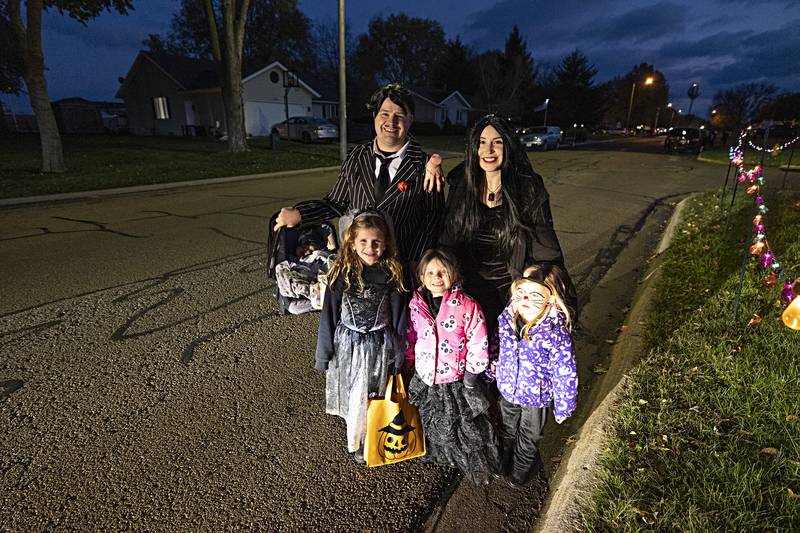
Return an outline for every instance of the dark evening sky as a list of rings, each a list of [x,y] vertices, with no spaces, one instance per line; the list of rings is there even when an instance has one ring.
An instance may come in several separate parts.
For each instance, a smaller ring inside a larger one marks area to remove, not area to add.
[[[715,91],[743,82],[768,81],[787,91],[800,91],[800,0],[645,0],[631,1],[609,0],[404,0],[347,0],[347,17],[356,35],[365,31],[370,18],[400,12],[441,22],[449,39],[458,36],[477,51],[501,47],[513,25],[518,25],[536,62],[555,64],[568,52],[578,47],[599,70],[596,80],[601,82],[629,71],[636,64],[647,61],[666,74],[672,100],[678,108],[688,109],[687,87],[694,81],[701,84],[701,96],[695,103],[694,112],[705,114]],[[112,100],[118,86],[117,78],[125,75],[148,33],[167,33],[172,15],[177,9],[178,0],[134,0],[135,10],[127,17],[106,12],[86,27],[53,11],[45,14],[43,39],[50,95],[53,100],[75,96],[96,100]],[[313,21],[336,17],[337,0],[301,0],[300,7]],[[2,100],[17,112],[30,112],[27,96],[2,95]]]

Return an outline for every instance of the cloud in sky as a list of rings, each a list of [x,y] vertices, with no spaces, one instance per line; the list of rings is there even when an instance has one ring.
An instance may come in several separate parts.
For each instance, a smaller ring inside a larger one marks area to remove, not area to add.
[[[598,69],[598,82],[624,74],[641,61],[651,63],[665,74],[679,105],[690,82],[699,81],[708,104],[714,92],[745,81],[768,80],[784,90],[800,91],[800,31],[800,0],[635,0],[629,3],[610,0],[443,0],[435,2],[428,0],[347,0],[347,19],[356,34],[366,31],[370,19],[401,12],[440,21],[449,39],[458,35],[477,51],[502,47],[513,26],[518,25],[537,63],[555,65],[570,51],[580,49]],[[103,100],[111,100],[118,86],[117,77],[125,75],[148,33],[167,33],[171,19],[179,4],[178,0],[150,0],[136,3],[137,8],[126,17],[106,12],[84,26],[51,10],[44,18],[44,42],[48,81],[53,99],[75,96]],[[337,16],[336,2],[329,0],[300,0],[300,7],[313,21]],[[14,108],[30,108],[25,98],[10,99]]]

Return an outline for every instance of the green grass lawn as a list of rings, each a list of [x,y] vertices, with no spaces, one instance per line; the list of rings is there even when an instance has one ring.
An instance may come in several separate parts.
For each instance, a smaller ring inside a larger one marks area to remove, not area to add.
[[[768,152],[764,154],[764,167],[785,167],[789,162],[790,155],[792,169],[796,168],[800,169],[800,146],[796,146],[793,156],[790,148],[776,153]],[[717,148],[708,148],[703,151],[699,158],[700,160],[725,164],[729,164],[729,153],[727,149]],[[745,161],[748,168],[761,163],[762,152],[749,148],[745,152]]]
[[[415,136],[424,151],[430,154],[439,151],[454,152],[463,154],[466,149],[466,135],[441,135],[437,136]]]
[[[278,150],[270,150],[268,139],[258,138],[249,140],[250,151],[243,154],[228,154],[226,143],[209,138],[119,136],[62,136],[67,172],[60,174],[44,174],[40,172],[41,159],[38,136],[33,135],[0,136],[0,198],[7,198],[170,182],[339,165],[338,144],[306,144],[282,141]]]
[[[780,289],[761,286],[766,273],[752,258],[748,264],[737,321],[731,313],[745,238],[749,246],[755,209],[746,196],[736,205],[727,239],[722,238],[725,217],[718,207],[719,198],[709,194],[693,200],[662,266],[663,270],[647,326],[648,353],[631,375],[613,425],[611,440],[603,458],[604,472],[590,512],[583,518],[586,531],[800,531],[800,331],[789,330],[779,319],[783,306],[779,301]],[[766,197],[770,210],[765,219],[769,242],[786,269],[800,276],[800,197],[795,193]],[[762,322],[747,325],[757,313]]]

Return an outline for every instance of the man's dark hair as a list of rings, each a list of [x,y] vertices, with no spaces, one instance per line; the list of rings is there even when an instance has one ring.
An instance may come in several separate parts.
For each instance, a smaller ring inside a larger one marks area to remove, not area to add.
[[[399,106],[409,115],[414,115],[415,109],[414,100],[409,90],[397,83],[391,83],[380,88],[371,96],[370,101],[366,106],[375,116],[386,98],[390,99],[395,104]]]

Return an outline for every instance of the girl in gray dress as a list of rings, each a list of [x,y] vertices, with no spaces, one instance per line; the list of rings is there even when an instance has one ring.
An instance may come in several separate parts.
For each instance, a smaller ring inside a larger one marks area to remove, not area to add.
[[[329,286],[324,298],[316,352],[316,368],[326,371],[326,413],[343,417],[347,426],[347,449],[362,460],[368,398],[384,395],[388,375],[401,367],[404,348],[399,336],[404,332],[406,301],[404,294],[402,267],[396,258],[396,249],[387,220],[378,211],[368,211],[356,216],[346,231],[339,254],[329,274]]]

